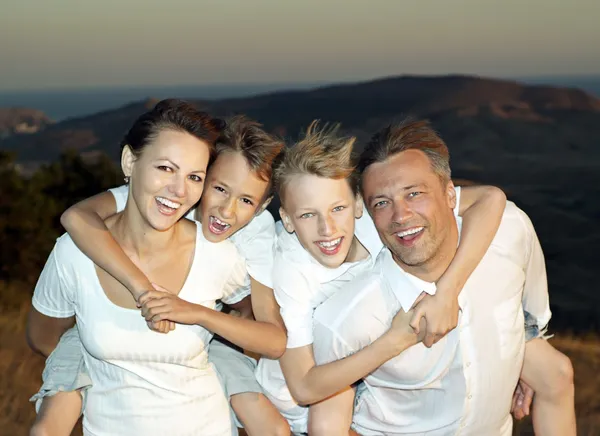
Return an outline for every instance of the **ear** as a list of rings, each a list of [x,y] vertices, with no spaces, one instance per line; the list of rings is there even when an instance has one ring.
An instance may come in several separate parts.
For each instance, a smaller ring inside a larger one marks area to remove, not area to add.
[[[256,215],[258,215],[262,213],[268,206],[271,202],[273,198],[273,195],[272,195],[268,197],[257,210],[255,214]]]
[[[361,194],[356,194],[355,199],[355,206],[354,215],[356,219],[357,219],[361,218],[364,212],[364,204],[363,199]]]
[[[284,227],[288,233],[294,233],[294,227],[292,222],[289,216],[282,207],[280,207],[279,212],[282,222]]]
[[[130,177],[133,171],[133,167],[136,159],[129,145],[125,145],[122,151],[121,160],[121,167],[125,177]]]
[[[449,208],[453,210],[455,209],[457,201],[455,188],[453,183],[451,180],[447,183],[446,188],[446,196]]]

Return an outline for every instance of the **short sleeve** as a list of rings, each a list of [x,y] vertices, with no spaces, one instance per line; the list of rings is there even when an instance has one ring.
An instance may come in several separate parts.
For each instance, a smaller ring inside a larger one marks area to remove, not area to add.
[[[460,186],[456,186],[455,188],[456,198],[456,204],[454,209],[454,213],[455,217],[458,217],[459,215],[460,204],[461,194],[461,188]]]
[[[123,185],[116,188],[111,188],[108,190],[113,196],[115,200],[116,204],[116,213],[122,212],[125,208],[127,202],[129,191],[129,185]],[[192,208],[184,217],[192,221],[195,221],[195,208]]]
[[[76,291],[75,280],[73,276],[73,270],[68,263],[75,253],[69,253],[69,250],[75,248],[67,234],[58,239],[47,261],[37,282],[34,292],[32,302],[34,308],[39,312],[47,316],[57,318],[66,318],[75,315],[75,293]]]
[[[314,332],[315,340],[313,344],[313,351],[316,365],[323,365],[342,359],[351,355],[355,352],[340,336],[336,331],[332,329],[327,325],[315,320],[314,323]]]
[[[129,189],[128,185],[123,185],[116,188],[112,188],[108,190],[113,196],[115,200],[116,204],[116,209],[117,213],[122,212],[125,208],[127,201],[128,197]]]
[[[237,248],[241,255],[245,258],[248,274],[257,281],[270,288],[273,288],[273,281],[272,277],[273,269],[273,247],[276,240],[275,224],[272,216],[269,212],[265,210],[251,221],[248,225],[239,231],[230,238]]]
[[[250,281],[247,272],[245,259],[236,252],[236,256],[229,274],[224,286],[223,291],[222,301],[227,304],[234,304],[239,302],[249,295],[250,295]]]
[[[276,300],[279,305],[282,318],[286,326],[288,338],[287,343],[287,348],[296,348],[305,346],[313,343],[313,316],[314,308],[310,300],[317,282],[310,278],[310,265],[299,264],[277,257],[275,261],[273,276],[274,293]]]
[[[532,223],[527,215],[519,209],[515,207],[518,211],[519,218],[525,230],[526,244],[526,252],[524,269],[525,275],[525,282],[523,292],[523,309],[536,320],[536,324],[540,329],[544,329],[550,321],[551,315],[547,282],[547,277],[544,256],[540,243]]]

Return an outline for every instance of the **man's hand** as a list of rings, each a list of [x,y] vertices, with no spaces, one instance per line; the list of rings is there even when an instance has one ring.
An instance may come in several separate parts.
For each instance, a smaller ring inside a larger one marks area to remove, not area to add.
[[[173,322],[184,324],[198,324],[199,320],[199,313],[203,307],[189,302],[180,298],[172,293],[157,285],[153,284],[157,290],[152,291],[148,291],[141,296],[138,303],[142,310],[142,314],[148,323],[156,323],[167,320]]]
[[[459,309],[458,300],[456,297],[446,296],[446,293],[438,293],[434,296],[426,295],[418,302],[414,308],[414,313],[412,318],[410,324],[417,334],[421,334],[421,330],[420,326],[422,318],[426,318],[426,326],[427,330],[423,342],[426,347],[430,347],[442,338],[457,326]]]
[[[167,320],[162,320],[155,322],[151,321],[147,321],[148,328],[154,331],[161,333],[167,333],[175,329],[175,323],[171,321]],[[137,307],[140,308],[141,306],[139,302],[140,297],[147,292],[147,288],[139,288],[145,290],[131,291],[136,301]],[[153,283],[152,286],[155,290],[156,288]]]
[[[519,420],[530,414],[530,409],[533,399],[534,393],[533,389],[522,380],[520,380],[514,393],[513,398],[512,404],[511,411],[515,419]]]

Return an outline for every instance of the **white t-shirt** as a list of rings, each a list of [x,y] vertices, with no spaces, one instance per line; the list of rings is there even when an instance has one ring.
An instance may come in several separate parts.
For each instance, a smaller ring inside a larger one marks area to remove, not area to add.
[[[273,247],[276,240],[275,226],[273,218],[269,211],[265,210],[256,216],[243,228],[234,234],[228,239],[234,243],[242,257],[246,258],[246,263],[249,275],[257,281],[270,288],[273,288],[272,278],[273,264]],[[122,185],[122,186],[108,190],[114,195],[118,212],[122,211],[125,207],[127,201],[129,190],[128,185]],[[186,218],[195,221],[195,209],[191,209],[186,215]],[[247,296],[250,292],[250,283],[248,278],[246,285]]]
[[[534,317],[538,325],[545,326],[551,317],[550,313],[543,253],[529,218],[511,202],[507,203],[500,226],[488,250],[460,293],[458,301],[461,309],[458,326],[430,349],[417,343],[364,378],[364,387],[359,390],[354,411],[354,429],[362,435],[442,435],[453,434],[476,435],[510,435],[512,426],[510,411],[512,396],[521,371],[524,352],[524,309]],[[422,291],[435,295],[435,284],[426,282],[406,273],[395,263],[389,250],[383,249],[373,270],[354,282],[342,293],[338,293],[318,308],[315,313],[315,341],[313,349],[317,363],[322,364],[344,358],[367,346],[387,331],[397,310],[410,308]]]
[[[345,288],[358,277],[372,270],[377,256],[384,246],[370,215],[365,210],[362,217],[355,222],[355,235],[369,253],[368,257],[360,261],[344,263],[339,268],[328,268],[320,264],[303,248],[296,235],[287,233],[278,222],[278,233],[275,254],[273,277],[275,297],[281,308],[281,315],[286,325],[288,337],[287,348],[296,348],[313,344],[313,316],[315,309],[339,290]],[[289,422],[294,432],[307,433],[308,408],[297,404],[289,391],[278,361],[262,358],[259,362],[256,372],[257,378],[267,396]],[[458,215],[460,199],[460,187],[456,187],[456,206],[454,212]]]
[[[94,383],[88,394],[83,426],[85,435],[108,435],[112,436],[137,434],[202,435],[231,435],[231,424],[228,404],[214,370],[207,360],[207,350],[212,333],[198,325],[178,325],[176,330],[166,335],[150,331],[138,310],[119,307],[109,300],[99,282],[93,262],[76,247],[69,235],[65,234],[59,238],[48,259],[36,286],[32,305],[42,314],[59,319],[75,315],[81,339],[85,362]],[[218,299],[231,304],[239,300],[238,290],[244,282],[246,274],[245,261],[229,241],[217,244],[206,241],[198,225],[195,250],[192,266],[179,295],[182,299],[214,309]]]

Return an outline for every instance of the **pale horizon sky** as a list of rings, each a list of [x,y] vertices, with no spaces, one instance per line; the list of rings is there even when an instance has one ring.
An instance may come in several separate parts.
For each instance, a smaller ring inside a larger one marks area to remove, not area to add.
[[[99,2],[76,0],[3,0],[0,5],[0,91],[60,88],[119,86],[165,86],[240,83],[291,83],[348,81],[404,74],[438,74],[459,73],[504,77],[600,74],[600,2],[596,0],[444,0],[433,1],[415,0],[203,0],[106,0]]]

